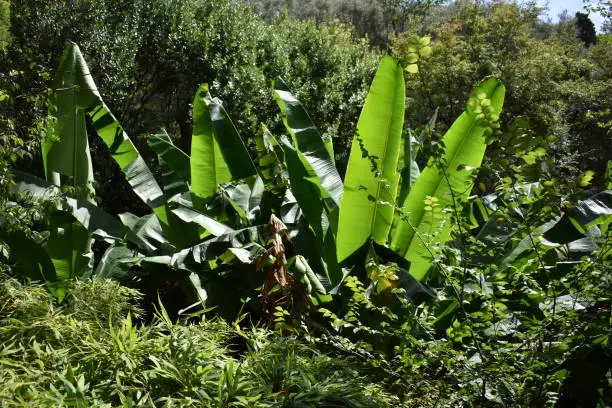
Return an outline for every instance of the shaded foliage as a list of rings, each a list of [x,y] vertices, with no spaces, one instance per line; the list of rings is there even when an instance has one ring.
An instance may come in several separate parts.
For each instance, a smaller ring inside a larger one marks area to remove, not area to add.
[[[274,100],[268,91],[272,79],[279,75],[288,78],[290,86],[318,120],[317,125],[326,135],[337,135],[337,145],[342,146],[357,119],[358,108],[376,64],[376,58],[363,41],[354,39],[349,29],[337,23],[319,27],[314,22],[279,19],[272,27],[266,24],[247,8],[232,1],[211,2],[202,0],[178,1],[97,2],[92,1],[52,3],[33,0],[12,4],[12,45],[2,60],[3,72],[12,72],[11,81],[20,87],[9,92],[20,98],[11,102],[13,126],[22,141],[39,139],[37,125],[46,113],[40,97],[46,93],[50,73],[56,65],[66,40],[78,42],[90,62],[92,72],[100,73],[95,78],[101,91],[112,102],[110,107],[130,134],[141,135],[165,128],[181,147],[188,151],[191,131],[190,104],[192,95],[200,83],[208,82],[213,92],[226,101],[226,108],[232,117],[237,117],[245,139],[253,141],[261,123],[273,123],[277,113]],[[113,214],[128,209],[141,214],[143,210],[133,207],[134,197],[122,182],[121,172],[94,153],[97,180],[108,180],[100,192],[106,206]],[[100,143],[92,142],[94,152],[103,148]],[[143,147],[142,139],[135,138],[136,146]],[[147,162],[152,163],[152,157],[146,153]]]

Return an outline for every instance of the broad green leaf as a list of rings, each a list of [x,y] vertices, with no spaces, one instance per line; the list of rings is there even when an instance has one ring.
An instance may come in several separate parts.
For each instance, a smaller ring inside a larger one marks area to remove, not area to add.
[[[75,199],[71,197],[65,196],[64,198],[73,217],[78,221],[92,234],[108,240],[116,240],[123,239],[127,231],[123,225],[119,220],[88,201]],[[32,175],[14,170],[15,185],[13,191],[21,194],[28,193],[37,198],[48,197],[53,187],[43,180]]]
[[[278,78],[274,83],[276,100],[282,114],[283,121],[292,138],[301,159],[307,162],[319,179],[320,184],[328,193],[335,205],[339,206],[343,191],[343,185],[333,160],[333,152],[331,148],[331,141],[324,142],[306,111],[282,80]]]
[[[156,152],[162,173],[163,189],[166,201],[166,210],[168,226],[163,229],[172,244],[178,248],[183,248],[191,246],[198,242],[199,238],[199,233],[198,228],[194,225],[189,225],[183,222],[172,213],[168,207],[168,200],[177,195],[189,192],[190,168],[190,161],[188,156],[173,144],[167,132],[163,131],[158,134],[150,136],[147,141],[152,150]]]
[[[104,103],[87,67],[86,63],[77,45],[70,42],[65,49],[54,84],[54,92],[50,100],[50,114],[56,117],[56,124],[51,136],[47,137],[43,143],[43,153],[47,177],[51,176],[53,183],[58,184],[60,173],[75,177],[76,185],[80,186],[85,179],[91,180],[90,171],[82,161],[89,158],[89,150],[85,131],[84,116],[85,112],[91,117],[94,128],[111,152],[112,156],[126,176],[135,193],[156,213],[162,223],[167,223],[163,194],[154,177],[135,147],[116,119]],[[57,142],[57,137],[63,138],[61,142]],[[80,193],[77,198],[86,198]],[[75,142],[69,142],[71,136]],[[68,166],[72,168],[69,174]]]
[[[103,255],[98,265],[94,274],[94,279],[110,279],[121,282],[128,278],[130,269],[145,257],[145,256],[134,250],[122,245],[118,246],[112,246],[107,249]]]
[[[11,231],[10,232],[0,227],[0,240],[6,243],[10,249],[10,254],[8,259],[9,263],[14,264],[11,268],[13,272],[19,276],[28,278],[35,281],[41,281],[45,283],[53,295],[57,298],[63,297],[65,293],[65,287],[57,283],[57,277],[54,265],[42,242],[38,242],[21,230]]]
[[[147,255],[172,253],[175,249],[164,234],[158,218],[151,214],[140,217],[130,213],[122,213],[119,216],[124,225],[129,229],[127,239],[137,245],[144,254]]]
[[[405,87],[402,69],[391,57],[385,57],[381,61],[360,116],[357,128],[357,134],[353,141],[344,184],[344,192],[340,208],[337,242],[338,261],[342,261],[363,245],[370,238],[380,244],[385,244],[393,219],[395,200],[399,177],[397,170],[401,144],[404,118]]]
[[[52,214],[49,220],[48,227],[50,234],[46,244],[46,249],[54,266],[55,270],[56,279],[54,283],[57,291],[58,300],[61,302],[65,294],[65,292],[71,280],[91,272],[93,261],[93,254],[91,250],[92,241],[88,232],[81,224],[73,220],[72,216],[63,214]]]
[[[317,185],[309,180],[316,179],[314,172],[310,166],[300,160],[299,153],[291,144],[287,139],[281,139],[281,145],[283,149],[287,168],[291,185],[291,190],[305,217],[309,225],[313,231],[319,242],[323,242],[329,224],[325,212],[325,207],[323,202],[322,191]]]
[[[541,234],[555,224],[555,219],[544,224],[534,228],[509,251],[500,258],[497,262],[502,269],[512,266],[518,258],[522,256],[525,252],[529,251],[528,256],[535,258],[537,254],[536,248],[534,248],[534,242],[537,246],[540,242],[539,238]],[[507,239],[516,232],[514,231],[504,237],[503,232],[496,237],[492,228],[489,228],[491,236],[489,239],[497,239],[500,243]],[[494,218],[492,218],[492,219],[494,223]]]
[[[212,198],[217,191],[218,186],[233,180],[242,179],[257,174],[256,169],[241,138],[219,100],[210,96],[208,86],[204,84],[197,91],[193,104],[193,130],[191,150],[191,187],[194,203],[197,209],[202,209],[203,205]]]
[[[193,127],[191,147],[190,165],[191,175],[191,188],[194,204],[200,207],[216,193],[217,185],[229,181],[231,178],[226,165],[218,151],[208,108],[204,100],[209,95],[207,85],[202,85],[198,90],[193,102]]]
[[[257,175],[257,170],[241,137],[219,99],[208,95],[203,99],[208,108],[213,128],[216,141],[231,176],[231,180],[236,180],[245,179],[252,176]]]
[[[306,237],[305,242],[295,242],[302,254],[307,254],[320,259],[310,263],[330,291],[336,289],[342,282],[345,276],[339,266],[336,257],[336,240],[334,232],[337,221],[338,207],[328,208],[325,202],[326,191],[322,189],[314,172],[307,163],[300,159],[299,153],[287,139],[281,139],[281,143],[291,184],[291,191],[287,193],[281,212],[289,222],[301,224],[299,220],[299,214],[291,203],[293,197],[297,203],[310,229],[309,234],[300,234]],[[321,267],[316,269],[315,264]]]
[[[230,183],[220,187],[232,206],[240,216],[244,225],[255,222],[260,212],[260,207],[264,192],[264,184],[262,179],[256,175],[236,183]]]
[[[46,178],[49,182],[59,186],[63,185],[61,175],[71,178],[71,185],[76,188],[76,198],[93,202],[93,171],[88,142],[85,119],[85,112],[100,99],[97,89],[92,79],[85,61],[77,45],[69,42],[63,53],[58,70],[49,95],[49,115],[54,118],[42,141],[42,154]]]
[[[191,272],[199,273],[208,268],[208,263],[223,255],[227,251],[231,248],[240,248],[251,249],[253,246],[258,247],[262,254],[265,250],[257,242],[263,242],[265,237],[265,225],[250,227],[225,233],[219,236],[215,237],[189,248],[184,249],[173,254],[172,259],[170,264],[175,268]]]
[[[270,132],[266,126],[262,124],[261,129],[256,138],[256,143],[255,148],[257,155],[258,168],[264,182],[269,183],[274,187],[274,179],[279,175],[283,178],[283,168],[284,158],[281,147],[275,137]]]
[[[185,222],[197,224],[212,235],[217,236],[232,232],[235,230],[219,222],[214,219],[189,208],[181,206],[171,210],[175,215]]]
[[[93,126],[109,149],[113,158],[125,175],[134,192],[153,210],[163,225],[168,225],[164,195],[155,178],[136,148],[119,123],[103,102],[99,100],[97,105],[93,106],[89,109],[89,114],[93,122]]]
[[[454,226],[452,219],[453,211],[460,210],[459,205],[469,194],[473,183],[471,171],[465,169],[478,168],[481,164],[486,146],[486,134],[490,126],[473,108],[468,108],[454,123],[444,137],[445,152],[442,160],[444,164],[441,170],[432,159],[412,187],[402,207],[402,218],[392,236],[391,248],[411,262],[410,273],[420,280],[424,278],[433,262],[429,247],[433,242],[437,245],[445,243],[449,238]],[[474,92],[467,106],[474,106],[485,100],[491,108],[490,117],[498,118],[503,104],[505,89],[498,79],[490,78],[481,83]],[[432,196],[444,211],[435,217],[426,205],[425,200]]]
[[[163,189],[167,200],[174,195],[189,191],[189,182],[191,178],[190,171],[190,157],[173,144],[169,136],[164,129],[159,133],[148,137],[147,142],[153,151],[158,155],[158,159],[162,172]]]
[[[568,243],[584,237],[587,230],[595,225],[607,222],[612,219],[612,190],[606,190],[595,195],[585,200],[580,201],[574,206],[570,207],[560,220],[551,228],[544,233],[544,238],[551,242],[562,244]]]

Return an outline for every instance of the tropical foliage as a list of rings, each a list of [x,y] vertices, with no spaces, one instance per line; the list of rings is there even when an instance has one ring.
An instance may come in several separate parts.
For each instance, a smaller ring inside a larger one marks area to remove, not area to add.
[[[284,14],[267,24],[256,19],[241,27],[239,21],[254,14],[241,4],[195,1],[145,5],[139,2],[113,7],[103,1],[95,14],[85,0],[70,18],[58,19],[66,9],[30,2],[11,5],[2,57],[15,56],[18,69],[1,74],[0,217],[0,405],[74,406],[446,406],[597,407],[610,405],[610,223],[612,219],[612,167],[605,157],[589,156],[571,136],[593,128],[598,139],[609,131],[603,91],[608,70],[604,35],[593,45],[580,43],[571,20],[536,29],[535,8],[502,2],[442,6],[429,2],[403,8],[403,2],[379,2],[376,7],[405,13],[414,28],[390,24],[392,56],[377,57],[338,23],[299,22]],[[27,18],[80,35],[84,46],[69,41],[60,54],[55,37],[26,39]],[[115,55],[90,36],[131,20],[139,30],[106,37],[118,40]],[[558,59],[541,73],[560,88],[528,82],[543,49]],[[251,51],[285,58],[291,69],[277,69],[249,56]],[[91,19],[91,34],[73,19],[80,14]],[[583,70],[560,66],[576,59],[579,51]],[[142,57],[156,55],[155,68],[142,64]],[[575,107],[565,98],[577,92],[583,95]],[[57,58],[58,68],[51,80],[49,58]],[[335,72],[348,81],[327,86]],[[130,201],[129,207],[108,202],[109,197]],[[51,85],[47,98],[32,89]],[[164,14],[176,17],[169,26],[158,19]],[[168,78],[169,94],[155,81]],[[567,42],[564,55],[558,54],[561,39]],[[292,55],[294,44],[310,45]],[[506,40],[490,35],[494,27]],[[361,86],[375,73],[369,89]],[[448,84],[435,91],[432,83]]]

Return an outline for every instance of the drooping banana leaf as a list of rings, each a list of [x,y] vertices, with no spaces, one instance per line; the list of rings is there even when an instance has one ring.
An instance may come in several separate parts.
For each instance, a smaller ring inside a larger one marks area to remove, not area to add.
[[[169,203],[172,207],[171,212],[183,221],[187,223],[192,223],[197,225],[204,229],[209,235],[218,236],[235,231],[233,229],[223,224],[212,218],[193,209],[191,202],[186,200],[181,197],[172,198]]]
[[[257,170],[241,137],[228,114],[224,108],[221,101],[217,98],[213,98],[209,95],[203,99],[208,108],[216,140],[220,151],[231,175],[231,180],[238,180],[257,175]]]
[[[121,282],[125,280],[129,275],[130,269],[146,256],[143,255],[135,250],[123,245],[112,246],[107,249],[103,255],[94,273],[94,279],[110,279]]]
[[[300,160],[298,151],[286,139],[282,139],[281,143],[284,153],[293,195],[296,199],[308,223],[312,229],[316,237],[322,242],[329,225],[325,212],[325,208],[322,199],[322,190],[313,182],[309,181],[317,178],[314,172],[308,165],[308,167]]]
[[[331,141],[324,142],[304,108],[279,77],[274,83],[276,101],[281,111],[283,121],[292,138],[301,160],[305,161],[307,166],[312,168],[321,186],[328,194],[335,206],[339,206],[343,191],[343,185],[333,160],[333,152],[331,148]]]
[[[605,190],[567,209],[567,211],[559,221],[551,228],[544,233],[544,238],[551,242],[562,244],[568,243],[584,237],[584,235],[588,229],[598,224],[609,222],[612,218],[612,190]]]
[[[32,280],[44,282],[52,294],[59,299],[65,295],[65,285],[58,281],[54,265],[42,242],[37,241],[20,230],[10,231],[0,228],[0,240],[7,244],[10,249],[8,262],[15,266],[11,266],[12,272],[19,276],[26,277]]]
[[[396,192],[399,180],[398,165],[404,118],[405,88],[402,68],[390,57],[385,57],[381,61],[360,116],[357,127],[357,133],[353,141],[344,183],[344,194],[341,201],[337,240],[338,260],[341,262],[363,245],[370,238],[380,244],[385,244],[393,219]]]
[[[174,268],[196,273],[197,274],[204,271],[209,268],[209,263],[222,255],[231,248],[239,248],[250,247],[254,245],[260,247],[263,254],[264,250],[258,242],[262,241],[265,236],[265,225],[251,227],[229,232],[200,243],[192,247],[181,250],[172,255],[171,264]]]
[[[345,277],[337,261],[335,231],[337,223],[337,207],[330,209],[325,205],[324,200],[328,192],[322,189],[314,172],[304,161],[300,160],[299,154],[287,139],[280,139],[291,184],[291,190],[287,195],[280,212],[288,222],[295,225],[299,231],[300,228],[310,228],[309,234],[298,232],[295,243],[299,252],[308,256],[312,259],[311,265],[330,291],[335,290],[342,282]],[[299,206],[299,210],[286,199],[294,199]]]
[[[237,183],[230,183],[221,187],[221,189],[229,201],[231,205],[241,218],[244,226],[254,223],[258,217],[264,192],[264,185],[263,181],[259,176],[255,175],[248,178]]]
[[[218,186],[233,180],[243,179],[257,174],[256,169],[241,138],[231,121],[221,103],[217,98],[212,98],[208,90],[208,86],[204,84],[200,86],[194,99],[193,108],[193,128],[191,158],[191,186],[194,204],[196,209],[203,209],[203,205],[212,198],[217,191]]]
[[[55,81],[53,93],[50,99],[50,111],[57,119],[53,130],[43,143],[43,154],[47,176],[51,175],[54,185],[59,177],[55,173],[74,175],[75,180],[91,180],[91,171],[82,161],[89,158],[89,150],[85,131],[84,116],[85,112],[91,117],[94,129],[103,140],[111,152],[112,156],[126,176],[135,193],[156,213],[162,223],[167,223],[163,194],[153,175],[125,132],[103,101],[78,46],[69,41],[63,54]],[[71,173],[67,174],[67,166],[73,169]],[[79,194],[79,198],[86,198]],[[70,142],[70,136],[74,142]]]
[[[190,157],[173,144],[171,139],[164,129],[159,133],[148,137],[147,142],[153,151],[158,155],[158,159],[162,172],[162,178],[166,200],[175,195],[189,191],[189,182],[191,178],[190,169]]]
[[[158,134],[150,136],[147,141],[152,150],[156,152],[158,156],[158,160],[162,173],[163,187],[168,225],[164,230],[170,242],[177,248],[183,248],[191,246],[198,242],[199,238],[199,232],[196,225],[188,225],[175,216],[170,210],[168,206],[168,200],[177,195],[189,192],[190,168],[190,161],[188,156],[173,144],[168,134],[164,130]]]
[[[261,129],[256,138],[256,143],[255,147],[258,158],[258,167],[262,178],[264,182],[274,185],[273,180],[278,176],[283,177],[283,169],[284,157],[282,153],[282,149],[278,142],[265,125],[261,125]]]
[[[143,274],[147,277],[146,284],[158,289],[160,283],[167,280],[171,274],[173,279],[179,283],[193,299],[204,305],[207,297],[206,291],[203,287],[197,274],[190,272],[173,271],[170,266],[172,258],[171,256],[146,256],[134,250],[124,246],[110,246],[104,254],[96,270],[95,279],[112,279],[121,282],[125,282],[131,279],[137,279],[139,274]]]
[[[428,243],[434,242],[438,245],[445,243],[449,238],[453,228],[452,215],[459,205],[469,194],[472,184],[471,170],[480,166],[486,146],[485,134],[492,124],[482,119],[479,112],[469,108],[453,124],[444,137],[445,152],[443,158],[444,167],[440,169],[434,161],[430,161],[412,187],[402,206],[402,218],[392,236],[391,248],[411,262],[410,273],[419,280],[424,278],[433,262]],[[490,117],[498,118],[503,104],[505,89],[498,79],[490,78],[481,83],[476,89],[469,101],[487,101],[481,106],[490,106]],[[435,216],[431,213],[431,206],[427,206],[425,200],[432,196],[444,211]]]
[[[174,252],[175,248],[168,240],[164,233],[158,218],[151,214],[139,217],[128,212],[120,214],[119,216],[124,225],[129,229],[127,240],[135,244],[143,254],[148,255],[168,254]]]
[[[117,219],[93,204],[84,200],[78,200],[68,196],[64,197],[68,205],[68,208],[74,218],[79,222],[92,234],[107,240],[118,240],[123,239],[127,231],[123,224]],[[43,180],[32,175],[14,170],[15,185],[13,191],[20,194],[27,193],[36,198],[48,197],[52,186]]]

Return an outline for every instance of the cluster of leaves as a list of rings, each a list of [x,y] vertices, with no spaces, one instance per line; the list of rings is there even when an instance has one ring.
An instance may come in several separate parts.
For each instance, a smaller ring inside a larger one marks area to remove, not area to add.
[[[77,45],[67,46],[49,99],[51,116],[42,145],[46,178],[66,193],[54,206],[42,200],[28,211],[28,199],[7,201],[13,225],[38,223],[43,232],[9,237],[13,242],[1,247],[12,269],[30,269],[65,304],[44,321],[82,328],[83,339],[74,331],[53,330],[38,321],[16,332],[19,319],[8,318],[8,367],[17,353],[25,353],[31,361],[60,349],[61,361],[52,363],[52,387],[41,389],[28,375],[41,370],[9,371],[10,385],[25,377],[28,385],[18,398],[45,398],[39,404],[66,403],[64,389],[75,404],[87,404],[88,381],[101,371],[94,403],[213,404],[246,406],[335,404],[361,406],[405,405],[410,406],[577,406],[609,403],[610,315],[610,223],[612,195],[609,189],[587,198],[584,189],[593,183],[594,172],[579,173],[565,162],[551,160],[542,145],[556,139],[539,137],[553,125],[551,107],[542,102],[529,117],[510,122],[501,113],[506,88],[496,77],[480,81],[465,104],[452,101],[447,108],[462,112],[452,125],[440,118],[446,136],[424,147],[437,122],[436,113],[420,136],[404,129],[405,70],[412,74],[407,83],[424,88],[437,50],[444,53],[442,33],[428,38],[407,34],[396,41],[403,67],[387,56],[382,59],[359,118],[343,184],[334,162],[334,147],[330,138],[320,134],[301,103],[281,79],[274,82],[274,93],[287,136],[276,137],[264,127],[254,140],[258,158],[253,160],[224,105],[202,85],[193,100],[190,155],[177,147],[165,131],[146,139],[157,156],[163,188],[100,96]],[[229,342],[226,349],[208,346],[211,334],[195,325],[173,324],[162,310],[149,326],[135,327],[136,309],[117,325],[112,322],[129,308],[116,296],[100,303],[90,294],[92,309],[78,301],[83,285],[92,285],[102,292],[107,277],[151,288],[150,296],[183,289],[191,301],[166,299],[174,316],[206,303],[230,321],[246,311],[251,319],[277,325],[285,333],[300,333],[312,343],[345,361],[357,361],[361,370],[336,368],[335,362],[295,340],[281,340],[264,331],[243,332],[217,322],[202,322],[220,333],[211,343]],[[508,71],[516,38],[531,54],[533,37],[516,35],[534,17],[519,6],[497,3],[490,6],[457,6],[468,22],[445,33],[469,58],[459,53],[456,67],[434,75],[460,74],[462,57],[475,66],[478,53],[492,51],[495,56],[467,76],[473,79],[496,72],[512,83],[510,111],[534,101],[514,70]],[[85,124],[87,119],[148,211],[144,216],[123,212],[120,222],[94,206],[94,174]],[[27,192],[44,198],[58,189],[20,173],[15,193]],[[590,111],[589,121],[609,132],[605,110]],[[486,148],[501,129],[506,129],[476,179]],[[229,356],[237,335],[254,353]],[[331,369],[340,372],[347,389],[325,381]],[[359,393],[358,374],[379,385]],[[103,256],[92,256],[92,238],[105,247]],[[92,273],[99,281],[73,284],[74,278]],[[565,76],[567,59],[559,55],[556,68]],[[30,264],[17,250],[27,241]],[[237,123],[246,130],[254,127],[239,114]],[[487,32],[498,26],[509,31],[498,30],[504,43]],[[54,348],[43,353],[39,335]],[[80,341],[79,347],[58,343],[59,339]],[[105,354],[104,368],[90,356]],[[390,400],[378,387],[398,395]],[[53,302],[44,302],[44,311],[56,308]],[[102,334],[92,335],[92,319]],[[112,317],[104,322],[97,309]],[[7,278],[7,288],[20,286]],[[44,334],[28,332],[42,326]],[[214,94],[223,94],[213,82]],[[606,62],[605,51],[596,56]]]
[[[432,116],[437,109],[437,129],[445,130],[463,108],[463,102],[459,95],[467,95],[475,82],[488,75],[498,77],[507,88],[506,108],[500,118],[502,127],[509,127],[517,118],[528,123],[527,127],[532,133],[529,139],[538,139],[537,147],[548,148],[551,158],[557,161],[557,170],[565,169],[574,174],[580,174],[574,169],[591,170],[602,176],[608,157],[600,152],[610,151],[610,128],[603,125],[609,120],[610,90],[610,48],[602,34],[600,42],[587,48],[577,37],[576,21],[571,18],[556,25],[547,26],[537,19],[541,10],[534,5],[521,5],[510,2],[469,2],[450,5],[437,11],[424,29],[413,28],[392,38],[391,47],[395,56],[402,61],[410,58],[410,43],[414,33],[431,36],[432,57],[419,62],[420,73],[407,77],[407,88],[410,89],[407,122],[414,124]],[[488,157],[501,164],[500,169],[508,168],[512,160],[506,152],[500,153],[495,145],[491,147]]]
[[[490,406],[545,407],[606,406],[610,404],[609,370],[612,359],[610,321],[611,274],[610,206],[612,197],[609,190],[586,200],[566,204],[564,215],[559,219],[559,189],[550,185],[518,185],[509,178],[500,183],[496,194],[483,197],[488,213],[487,221],[475,227],[469,216],[457,216],[465,231],[473,229],[471,233],[458,236],[456,242],[437,255],[438,272],[427,282],[437,290],[435,298],[412,299],[409,303],[401,296],[389,303],[389,294],[402,292],[395,282],[397,266],[389,264],[383,269],[377,268],[366,280],[348,279],[344,283],[347,305],[342,312],[318,309],[329,323],[330,330],[321,339],[322,343],[336,354],[355,357],[374,373],[409,406],[421,407]]]
[[[131,135],[143,135],[164,127],[183,150],[189,150],[192,123],[189,106],[194,92],[201,83],[208,83],[212,92],[226,102],[225,106],[231,117],[236,118],[245,138],[252,145],[261,123],[278,126],[278,110],[269,89],[271,81],[278,76],[286,77],[290,86],[316,119],[318,128],[327,135],[337,135],[336,147],[340,156],[353,130],[366,89],[375,68],[377,58],[366,42],[355,38],[350,28],[337,22],[319,26],[314,22],[283,18],[269,26],[246,6],[233,1],[212,2],[203,0],[142,2],[80,1],[77,8],[70,2],[52,3],[34,0],[11,3],[11,40],[2,59],[2,73],[13,73],[9,80],[16,85],[1,88],[10,95],[10,110],[3,110],[12,123],[12,134],[27,144],[40,140],[40,121],[45,118],[44,99],[49,80],[67,40],[78,42],[86,54],[101,91],[112,103],[111,108]],[[110,180],[97,189],[106,209],[115,214],[128,210],[141,214],[143,209],[133,206],[135,199],[117,168],[97,152],[104,149],[102,143],[92,140],[97,180]],[[141,138],[135,138],[134,142],[150,165],[155,161]]]
[[[153,322],[145,326],[138,323],[137,292],[107,281],[75,281],[69,299],[60,307],[45,288],[32,284],[25,286],[3,275],[0,284],[0,404],[7,406],[25,405],[36,406],[178,406],[269,407],[340,406],[353,407],[391,407],[397,404],[397,398],[385,392],[347,359],[331,358],[316,350],[312,345],[291,337],[281,337],[268,331],[255,329],[245,330],[218,320],[207,320],[191,316],[192,324],[172,323],[162,307]]]

